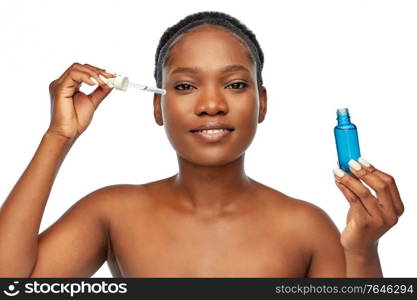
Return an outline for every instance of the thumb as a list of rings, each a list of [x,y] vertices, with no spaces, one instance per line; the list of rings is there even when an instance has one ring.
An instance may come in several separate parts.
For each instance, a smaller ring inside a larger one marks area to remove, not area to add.
[[[335,181],[336,184],[340,190],[341,190],[345,197],[348,201],[350,205],[347,218],[347,223],[353,223],[356,225],[360,225],[367,222],[369,217],[369,214],[364,206],[358,197],[347,187],[341,183]]]
[[[98,86],[95,90],[88,95],[88,96],[92,102],[95,108],[97,108],[104,99],[112,90],[107,84],[103,84],[103,85]]]

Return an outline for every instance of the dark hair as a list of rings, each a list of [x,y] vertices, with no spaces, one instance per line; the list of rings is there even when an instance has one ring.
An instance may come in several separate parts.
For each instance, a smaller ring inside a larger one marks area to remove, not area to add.
[[[205,11],[192,14],[187,16],[174,25],[166,29],[166,30],[161,37],[155,55],[155,65],[154,76],[158,87],[162,87],[162,70],[167,58],[168,53],[177,37],[192,28],[204,24],[208,24],[221,26],[236,34],[244,40],[250,50],[251,56],[255,63],[257,72],[257,82],[259,86],[262,86],[262,77],[261,73],[263,68],[264,58],[263,52],[253,32],[237,19],[225,13],[210,11]]]

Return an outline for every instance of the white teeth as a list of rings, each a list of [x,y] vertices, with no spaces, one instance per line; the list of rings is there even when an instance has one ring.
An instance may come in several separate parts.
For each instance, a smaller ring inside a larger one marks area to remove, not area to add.
[[[208,134],[215,134],[220,132],[227,131],[227,129],[211,129],[207,130],[199,130],[202,132]]]

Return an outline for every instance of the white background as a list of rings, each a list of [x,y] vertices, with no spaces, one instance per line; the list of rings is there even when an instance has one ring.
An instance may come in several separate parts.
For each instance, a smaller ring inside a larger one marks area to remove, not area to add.
[[[217,10],[232,14],[254,31],[265,53],[264,82],[268,90],[269,100],[266,120],[258,128],[257,136],[247,152],[246,169],[249,176],[288,195],[314,203],[329,214],[340,230],[344,228],[348,205],[343,195],[334,184],[332,169],[337,161],[333,132],[337,108],[348,107],[353,121],[358,127],[362,156],[380,169],[394,176],[406,208],[398,224],[381,238],[379,249],[385,277],[416,277],[416,230],[417,220],[416,165],[417,31],[417,1],[335,1],[216,1],[72,1],[2,1],[0,5],[0,80],[1,86],[0,109],[0,203],[4,200],[28,164],[49,124],[50,103],[47,85],[74,62],[89,63],[127,76],[134,81],[153,85],[154,53],[159,39],[164,30],[188,14],[203,10]],[[41,225],[41,231],[50,226],[74,203],[88,193],[103,186],[122,183],[139,184],[171,176],[177,172],[176,155],[168,142],[163,128],[156,125],[153,118],[151,93],[113,91],[98,109],[90,126],[70,151],[56,178]],[[93,277],[111,277],[105,264]]]

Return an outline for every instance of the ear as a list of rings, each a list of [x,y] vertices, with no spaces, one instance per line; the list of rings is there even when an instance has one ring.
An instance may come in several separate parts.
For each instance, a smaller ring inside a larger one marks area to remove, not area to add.
[[[163,121],[161,107],[161,95],[159,94],[154,94],[153,102],[154,108],[154,117],[157,124],[161,126],[163,125]]]
[[[259,99],[260,103],[259,104],[259,108],[258,123],[261,123],[265,118],[265,117],[267,110],[267,93],[266,88],[262,86],[260,91],[259,94]]]

